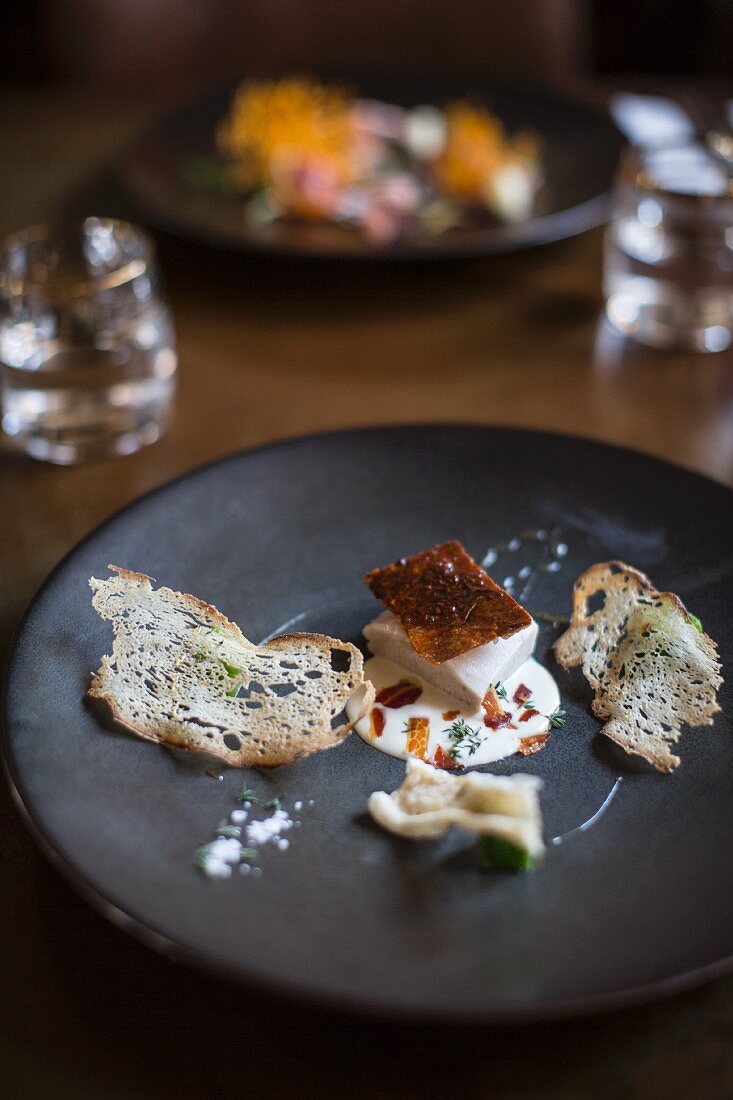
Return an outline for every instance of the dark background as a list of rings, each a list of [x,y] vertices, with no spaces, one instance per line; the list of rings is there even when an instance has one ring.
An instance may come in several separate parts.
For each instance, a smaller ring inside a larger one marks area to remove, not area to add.
[[[730,72],[733,49],[733,16],[729,0],[524,0],[520,3],[490,0],[248,0],[27,0],[13,5],[0,38],[0,82],[55,82],[136,98],[152,92],[178,94],[239,77],[245,71],[324,63],[394,63],[414,66],[487,64],[497,73],[539,77],[557,83],[622,76],[722,77]]]

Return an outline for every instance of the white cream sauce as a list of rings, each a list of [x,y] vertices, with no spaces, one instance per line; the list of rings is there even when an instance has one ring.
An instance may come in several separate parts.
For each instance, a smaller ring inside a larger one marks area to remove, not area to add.
[[[382,712],[385,724],[380,737],[373,736],[371,716],[367,715],[356,723],[355,730],[370,745],[392,756],[407,759],[405,726],[410,718],[429,718],[429,738],[425,757],[430,763],[438,746],[447,754],[456,749],[456,764],[462,767],[471,767],[490,763],[518,752],[521,740],[547,731],[549,727],[548,717],[561,705],[559,691],[552,675],[532,657],[504,682],[507,698],[499,700],[502,709],[511,714],[511,725],[495,731],[484,724],[484,710],[477,711],[425,682],[416,674],[405,670],[395,663],[378,656],[366,660],[365,676],[373,682],[376,692],[405,680],[421,687],[422,692],[415,702],[395,709],[375,704],[375,708]],[[468,744],[458,744],[450,736],[450,725],[462,718],[477,733],[480,743],[472,753]],[[518,720],[527,712],[523,705],[514,701],[513,695],[521,683],[530,689],[532,705],[539,713],[524,721]],[[351,719],[358,713],[361,700],[361,691],[349,700],[345,708]],[[443,718],[448,712],[457,712],[453,718]]]

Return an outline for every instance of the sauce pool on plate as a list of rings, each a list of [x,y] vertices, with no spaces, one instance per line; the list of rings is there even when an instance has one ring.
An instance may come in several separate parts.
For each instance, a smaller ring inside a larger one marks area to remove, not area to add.
[[[378,697],[372,713],[361,718],[355,725],[356,732],[371,746],[394,757],[404,759],[414,754],[440,767],[471,767],[490,763],[519,752],[529,755],[541,748],[550,725],[549,718],[560,706],[559,692],[553,676],[533,658],[528,659],[500,688],[493,708],[475,710],[425,682],[417,675],[382,657],[373,657],[366,661],[364,674],[374,685]],[[355,695],[347,704],[346,711],[351,720],[358,712],[360,699]],[[496,721],[496,703],[509,719]]]

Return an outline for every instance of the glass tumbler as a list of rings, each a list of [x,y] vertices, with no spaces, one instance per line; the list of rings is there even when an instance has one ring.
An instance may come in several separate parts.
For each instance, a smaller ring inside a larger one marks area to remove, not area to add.
[[[660,347],[684,347],[703,352],[723,351],[733,343],[733,176],[731,170],[701,145],[690,143],[677,146],[627,150],[621,162],[613,193],[612,218],[606,233],[604,264],[604,289],[607,317],[616,330],[642,343]]]
[[[0,369],[2,380],[2,427],[11,445],[39,459],[66,464],[132,453],[158,439],[169,422],[176,385],[177,362],[173,324],[165,301],[153,243],[147,234],[127,222],[89,216],[81,225],[59,228],[41,226],[18,233],[4,242],[0,256]]]

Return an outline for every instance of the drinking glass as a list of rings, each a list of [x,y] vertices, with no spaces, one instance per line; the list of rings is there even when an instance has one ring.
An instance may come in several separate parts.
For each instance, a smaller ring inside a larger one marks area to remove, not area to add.
[[[153,243],[147,234],[127,222],[90,216],[79,226],[30,228],[5,240],[0,257],[0,369],[2,380],[2,427],[10,444],[39,459],[65,464],[132,453],[158,439],[169,422],[176,385],[177,362],[173,324],[165,301]]]
[[[690,143],[646,149],[629,148],[621,162],[612,199],[612,219],[605,234],[604,287],[607,318],[616,329],[642,343],[660,347],[681,346],[704,352],[724,351],[733,341],[733,183],[730,169],[701,145]]]

